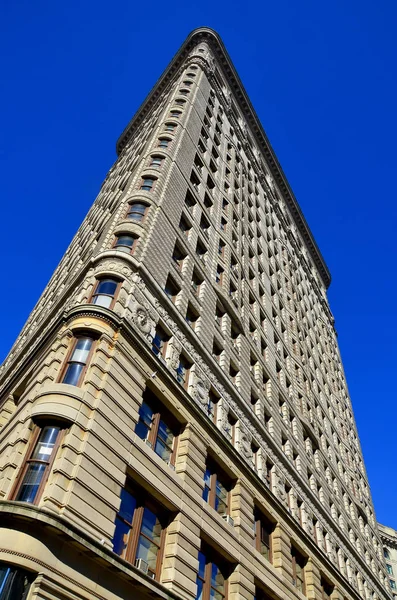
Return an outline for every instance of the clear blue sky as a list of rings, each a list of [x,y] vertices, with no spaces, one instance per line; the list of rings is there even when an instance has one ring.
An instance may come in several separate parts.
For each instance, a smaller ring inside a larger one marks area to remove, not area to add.
[[[290,182],[334,278],[329,293],[378,520],[397,528],[397,406],[395,389],[397,372],[396,257],[396,194],[394,189],[397,129],[396,37],[397,5],[393,0],[363,0],[248,2],[203,1],[185,3],[89,0],[64,2],[3,0],[0,18],[0,50],[3,60],[1,76],[0,113],[1,125],[2,273],[0,357],[4,358],[87,211],[115,157],[115,141],[191,29],[205,24],[219,31]]]

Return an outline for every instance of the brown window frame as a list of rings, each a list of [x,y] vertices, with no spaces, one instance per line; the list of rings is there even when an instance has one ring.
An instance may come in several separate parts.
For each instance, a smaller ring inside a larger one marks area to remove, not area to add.
[[[156,567],[153,580],[160,581],[164,552],[167,527],[169,525],[171,514],[157,502],[151,498],[149,494],[135,486],[132,481],[127,481],[125,488],[136,500],[136,506],[131,523],[127,521],[117,513],[118,518],[130,527],[125,550],[120,556],[135,567],[136,556],[138,548],[139,539],[141,535],[142,524],[145,508],[147,508],[156,515],[160,523],[160,525],[162,520],[165,524],[161,526],[160,542],[158,546],[158,551],[156,559]],[[151,539],[146,536],[142,534],[147,539]]]
[[[132,255],[135,253],[137,244],[139,239],[138,237],[133,235],[129,233],[125,234],[121,233],[116,235],[112,246],[116,251],[125,252],[123,253],[128,254]],[[120,245],[122,244],[118,245],[117,244],[118,239],[124,237],[129,237],[133,239],[134,240],[132,246]],[[121,248],[128,248],[130,252],[124,251],[126,250],[121,250]]]
[[[125,214],[125,218],[132,221],[143,224],[145,221],[147,217],[148,211],[150,206],[145,202],[143,202],[139,200],[135,200],[128,203],[127,209]],[[138,204],[146,207],[143,213],[136,212],[136,214],[142,214],[142,218],[140,219],[136,219],[129,215],[133,214],[132,208],[134,205],[138,205]]]
[[[203,495],[206,487],[208,487],[208,498],[206,501],[211,508],[215,510],[219,515],[230,515],[231,503],[231,495],[232,483],[228,477],[218,465],[218,464],[209,458],[206,463],[206,468],[204,474],[204,484]],[[226,501],[225,499],[226,509],[224,513],[219,513],[216,508],[216,490],[218,481],[222,485],[226,492]],[[207,471],[210,471],[210,486],[205,486],[205,475]]]
[[[293,584],[304,596],[306,592],[305,571],[306,558],[299,552],[293,544],[291,546],[292,574],[293,574]],[[298,578],[298,568],[299,566],[301,578]],[[300,580],[300,585],[297,584]]]
[[[139,186],[139,190],[144,192],[151,193],[152,193],[156,186],[157,180],[157,178],[152,176],[141,176],[141,181]],[[152,186],[151,184],[150,189],[145,189],[144,184],[145,181],[152,181]]]
[[[221,557],[218,558],[210,546],[203,543],[200,552],[206,559],[203,578],[197,573],[196,582],[199,578],[203,583],[201,600],[211,600],[211,590],[216,588],[211,587],[212,575],[212,566],[215,565],[222,575],[224,579],[224,588],[223,592],[217,592],[222,595],[222,600],[227,600],[228,594],[228,580],[229,574],[226,575],[224,562]],[[197,595],[198,589],[195,595],[197,599]]]
[[[169,464],[175,467],[181,425],[170,412],[155,395],[149,391],[148,398],[144,395],[142,404],[145,403],[153,411],[153,415],[148,435],[145,439],[155,453],[163,460],[165,460],[155,451],[156,443],[158,438],[160,421],[164,421],[164,422],[173,434],[173,444],[169,459]]]
[[[259,508],[255,508],[254,512],[255,526],[255,547],[258,552],[267,560],[272,564],[273,558],[273,539],[274,525],[263,513]],[[262,549],[262,544],[267,548],[267,552],[265,554]],[[267,535],[267,541],[265,538],[264,533]]]
[[[83,368],[75,387],[80,387],[83,382],[86,373],[94,352],[95,350],[97,338],[95,337],[94,332],[90,331],[86,333],[77,333],[73,336],[73,340],[70,348],[65,359],[64,364],[62,368],[57,382],[62,383],[68,368],[68,366],[72,361],[70,360],[77,345],[79,339],[84,338],[90,338],[92,342],[86,361]]]
[[[181,354],[179,360],[178,366],[176,372],[177,370],[177,380],[183,387],[186,391],[188,389],[190,376],[190,372],[192,365],[192,363],[185,355]],[[182,381],[181,379],[183,378],[178,378],[178,377],[181,372],[180,367],[181,369],[181,365],[182,365],[184,376]],[[182,364],[183,363],[184,361],[185,365]]]
[[[66,425],[62,423],[56,423],[52,421],[46,422],[39,425],[37,423],[34,427],[29,444],[17,477],[10,494],[10,500],[15,501],[23,483],[25,476],[30,464],[33,463],[46,464],[46,467],[33,501],[29,504],[38,505],[47,482],[60,445],[64,437],[66,429]],[[39,438],[45,427],[59,427],[59,429],[54,447],[53,447],[49,461],[45,461],[38,459],[33,459],[32,457],[37,445]]]
[[[96,279],[96,283],[92,290],[89,298],[88,303],[93,304],[93,298],[99,295],[112,297],[111,303],[107,309],[112,310],[114,306],[121,288],[122,281],[116,278],[109,276],[104,276]],[[97,294],[96,292],[101,282],[107,280],[111,280],[114,282],[118,282],[113,296],[111,296],[108,294]]]

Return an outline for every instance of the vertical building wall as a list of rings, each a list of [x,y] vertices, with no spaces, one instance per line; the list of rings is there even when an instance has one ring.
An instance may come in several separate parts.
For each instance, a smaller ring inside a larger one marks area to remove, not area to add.
[[[191,599],[196,598],[199,550],[222,565],[228,598],[299,598],[299,561],[303,565],[304,593],[308,598],[387,598],[383,552],[327,299],[328,272],[218,36],[205,28],[190,36],[119,141],[120,156],[105,180],[100,193],[1,369],[0,419],[0,507],[4,520],[0,560],[33,573],[32,597],[128,598],[136,594]],[[161,561],[150,579],[133,548],[120,558],[114,550],[115,525],[125,488],[162,510]],[[61,427],[62,435],[37,499],[29,504],[18,502],[18,491],[38,431],[49,423]],[[142,407],[151,402],[175,434],[172,457],[164,461],[156,449],[158,438],[142,438]],[[73,358],[73,344],[80,335],[93,339],[84,373],[75,386],[65,382],[65,368]],[[226,484],[228,509],[216,511],[203,497],[206,468]],[[99,281],[114,280],[118,286],[110,305],[95,304]],[[258,551],[258,513],[269,525],[270,552]],[[119,243],[122,238],[133,239],[132,251]]]

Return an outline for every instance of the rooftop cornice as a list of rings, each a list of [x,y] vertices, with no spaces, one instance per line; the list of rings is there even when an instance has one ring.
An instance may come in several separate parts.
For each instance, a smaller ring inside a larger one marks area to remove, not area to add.
[[[287,204],[288,208],[316,266],[326,288],[330,286],[331,278],[329,270],[306,221],[279,162],[233,64],[219,35],[213,29],[202,27],[191,32],[159,79],[119,138],[116,145],[117,153],[121,152],[131,138],[134,132],[141,124],[162,93],[174,78],[194,47],[203,42],[207,43],[218,63],[238,105],[264,157],[274,179]]]

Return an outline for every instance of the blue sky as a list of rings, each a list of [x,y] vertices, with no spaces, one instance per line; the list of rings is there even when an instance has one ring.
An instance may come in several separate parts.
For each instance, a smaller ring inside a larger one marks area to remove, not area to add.
[[[397,42],[395,37],[397,6],[393,1],[339,0],[331,2],[280,0],[276,2],[208,2],[173,5],[155,0],[149,3],[94,0],[60,2],[3,0],[0,18],[0,52],[4,58],[1,75],[0,114],[3,142],[0,149],[2,212],[2,276],[0,358],[7,353],[95,197],[115,155],[115,141],[191,29],[205,24],[219,31],[281,163],[333,276],[329,294],[378,520],[397,528],[396,354],[396,195],[393,182],[397,155],[396,82]]]

